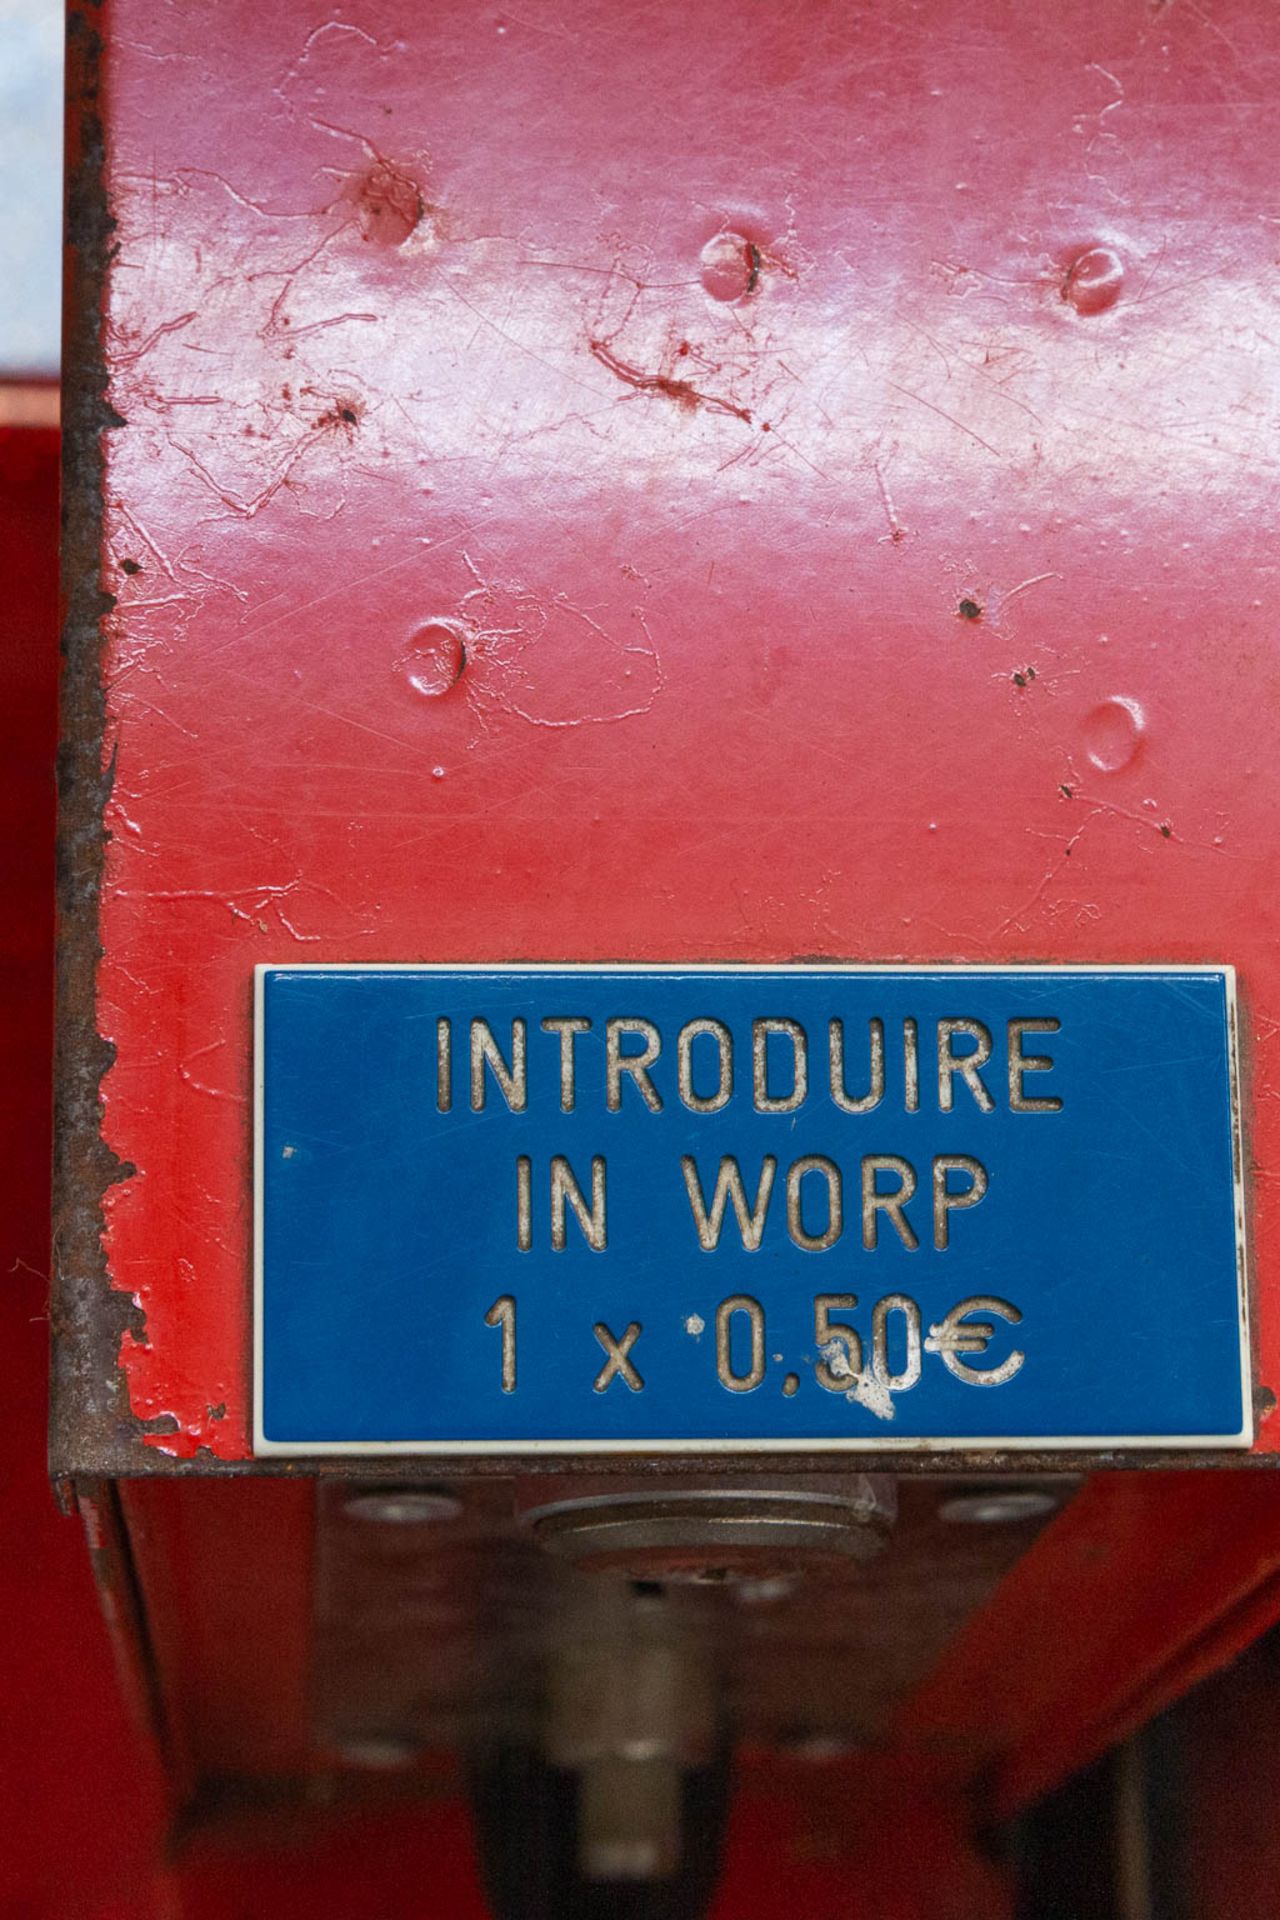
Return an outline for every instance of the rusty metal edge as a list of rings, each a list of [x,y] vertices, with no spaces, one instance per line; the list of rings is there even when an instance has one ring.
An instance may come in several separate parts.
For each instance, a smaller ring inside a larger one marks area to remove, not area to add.
[[[133,1300],[111,1286],[103,1245],[103,1197],[110,1186],[131,1174],[103,1139],[101,1085],[114,1053],[96,1026],[96,980],[99,957],[99,903],[106,835],[104,813],[113,773],[105,752],[107,716],[102,664],[105,624],[116,604],[101,582],[106,434],[124,424],[108,403],[103,327],[115,225],[105,187],[104,42],[108,6],[89,0],[70,0],[67,23],[67,105],[63,330],[64,366],[62,481],[62,644],[58,788],[54,1172],[50,1469],[55,1477],[103,1476],[141,1464],[143,1424],[132,1415],[118,1357],[125,1335],[145,1338],[143,1316]]]
[[[303,1459],[223,1458],[204,1448],[182,1459],[149,1444],[122,1455],[109,1470],[117,1479],[179,1478],[331,1480],[401,1485],[438,1483],[458,1479],[491,1480],[585,1474],[602,1477],[714,1481],[724,1476],[790,1480],[799,1475],[847,1476],[859,1472],[952,1480],[958,1492],[964,1482],[982,1483],[1151,1470],[1264,1474],[1277,1472],[1278,1457],[1243,1451],[1179,1451],[1036,1453],[1027,1451],[982,1453],[964,1452],[864,1453],[853,1449],[806,1454],[672,1455],[441,1456],[309,1456]]]

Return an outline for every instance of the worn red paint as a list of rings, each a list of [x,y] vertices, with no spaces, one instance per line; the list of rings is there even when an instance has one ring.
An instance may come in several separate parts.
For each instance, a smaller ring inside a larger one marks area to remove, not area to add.
[[[147,1316],[121,1357],[153,1450],[231,1460],[248,1454],[249,976],[255,960],[709,958],[1232,960],[1241,970],[1261,1380],[1279,1378],[1280,954],[1271,874],[1280,767],[1273,750],[1275,582],[1268,498],[1274,256],[1268,139],[1280,41],[1263,0],[1114,13],[1083,0],[996,20],[985,0],[881,10],[738,15],[720,5],[435,8],[405,29],[373,0],[346,17],[228,1],[217,26],[144,0],[113,0],[107,55],[110,196],[119,225],[106,326],[112,402],[128,425],[107,436],[110,744],[117,757],[102,915],[100,1025],[118,1052],[105,1086],[107,1139],[137,1173],[107,1195],[110,1274]],[[415,629],[447,618],[475,631],[466,673],[445,698],[422,699],[397,666]],[[717,232],[771,235],[750,299],[708,298],[698,263]],[[1143,714],[1140,751],[1113,769],[1090,751],[1089,715],[1119,699]],[[1064,274],[1111,251],[1126,271],[1106,312],[1063,299]]]

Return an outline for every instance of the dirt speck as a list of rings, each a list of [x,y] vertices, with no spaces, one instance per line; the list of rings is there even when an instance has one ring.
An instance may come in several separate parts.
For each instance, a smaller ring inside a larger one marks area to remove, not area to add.
[[[352,433],[361,423],[367,410],[365,400],[356,397],[340,396],[334,398],[314,423],[318,429],[334,429]]]

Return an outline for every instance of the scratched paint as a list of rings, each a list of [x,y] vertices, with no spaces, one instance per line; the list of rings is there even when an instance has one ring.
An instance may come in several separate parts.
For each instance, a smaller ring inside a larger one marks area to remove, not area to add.
[[[382,5],[223,8],[219,26],[152,0],[112,0],[108,182],[118,226],[105,325],[112,403],[126,424],[106,436],[109,747],[116,757],[102,911],[99,1025],[117,1052],[103,1089],[108,1143],[136,1171],[106,1196],[109,1268],[146,1317],[123,1351],[133,1407],[163,1454],[248,1454],[249,1006],[254,962],[505,958],[1234,961],[1243,987],[1263,1380],[1280,1375],[1276,1274],[1280,945],[1269,872],[1280,791],[1275,731],[1276,219],[1268,149],[1280,36],[1267,4],[993,10],[985,0],[878,9],[808,3],[776,17],[712,5],[532,1],[511,18],[455,0],[403,25]],[[426,699],[404,670],[415,633],[442,620],[467,633],[465,672]],[[1119,753],[1111,736],[1140,711],[1141,751]]]

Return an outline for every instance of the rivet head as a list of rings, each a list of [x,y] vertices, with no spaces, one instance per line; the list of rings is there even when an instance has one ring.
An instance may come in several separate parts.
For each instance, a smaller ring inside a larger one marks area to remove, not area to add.
[[[938,1509],[939,1518],[952,1524],[1003,1525],[1043,1517],[1056,1510],[1059,1504],[1058,1496],[1048,1491],[1035,1489],[993,1489],[989,1491],[957,1496],[942,1502]]]
[[[445,694],[460,680],[467,665],[467,630],[460,621],[437,617],[426,622],[414,632],[400,664],[410,687],[419,694],[432,699]]]
[[[700,277],[703,288],[713,299],[729,303],[741,300],[756,291],[761,276],[762,254],[758,245],[742,233],[723,229],[705,244],[700,257]]]
[[[345,1499],[343,1511],[347,1516],[365,1522],[402,1526],[434,1525],[456,1518],[462,1510],[462,1503],[457,1497],[443,1490],[428,1488],[399,1487],[370,1489],[354,1492]]]
[[[1061,285],[1062,298],[1083,316],[1095,315],[1112,307],[1119,299],[1125,281],[1125,266],[1121,257],[1112,247],[1096,246],[1084,250],[1068,264]]]
[[[1141,747],[1147,719],[1138,700],[1118,695],[1104,700],[1092,709],[1083,722],[1085,749],[1091,764],[1101,772],[1117,772],[1133,760]]]

